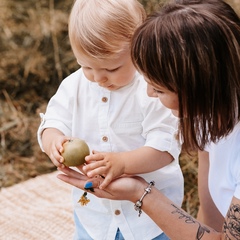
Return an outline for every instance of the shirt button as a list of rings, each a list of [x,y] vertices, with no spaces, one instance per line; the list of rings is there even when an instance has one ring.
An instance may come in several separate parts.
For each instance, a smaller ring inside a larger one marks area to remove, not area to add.
[[[115,210],[115,215],[120,215],[121,213],[121,211],[119,210]]]
[[[102,102],[107,102],[108,100],[108,98],[106,97],[102,97]]]
[[[108,137],[107,136],[103,136],[102,139],[102,141],[107,142],[108,141]]]

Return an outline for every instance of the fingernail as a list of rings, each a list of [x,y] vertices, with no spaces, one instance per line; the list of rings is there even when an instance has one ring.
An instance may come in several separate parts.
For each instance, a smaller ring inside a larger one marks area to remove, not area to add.
[[[86,189],[92,188],[93,187],[93,183],[91,182],[87,182],[84,187]]]
[[[62,164],[60,166],[61,169],[65,168],[65,166],[66,165]]]

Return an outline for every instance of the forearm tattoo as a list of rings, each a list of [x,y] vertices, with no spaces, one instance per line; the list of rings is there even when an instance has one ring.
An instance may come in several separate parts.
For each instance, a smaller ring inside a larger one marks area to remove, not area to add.
[[[234,239],[240,239],[240,205],[238,204],[232,204],[229,209],[227,214],[226,219],[224,223],[223,228],[225,235],[225,240]]]
[[[188,224],[196,224],[198,225],[198,229],[196,237],[196,240],[198,240],[202,239],[202,238],[205,233],[205,232],[210,233],[210,230],[204,226],[203,226],[191,216],[189,215],[180,208],[179,208],[173,204],[171,205],[177,210],[175,210],[171,213],[180,215],[179,218],[180,219],[185,219],[185,222]]]

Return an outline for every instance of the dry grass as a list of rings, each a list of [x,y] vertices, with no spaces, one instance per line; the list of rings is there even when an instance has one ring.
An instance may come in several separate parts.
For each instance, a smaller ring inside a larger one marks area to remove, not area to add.
[[[184,195],[183,208],[189,213],[193,216],[196,217],[198,209],[199,203],[198,195],[197,180],[197,169],[198,165],[197,153],[195,152],[191,152],[191,155],[188,154],[183,150],[180,156],[180,164],[183,172],[184,178],[184,185],[185,183],[184,190]]]

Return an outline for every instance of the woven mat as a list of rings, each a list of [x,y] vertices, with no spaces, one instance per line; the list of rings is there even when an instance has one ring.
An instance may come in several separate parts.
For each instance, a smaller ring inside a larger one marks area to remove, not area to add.
[[[53,172],[53,173],[42,175],[7,188],[3,188],[0,193],[0,240],[71,240],[73,235],[74,227],[72,209],[71,191],[72,187],[56,178],[57,172]]]

